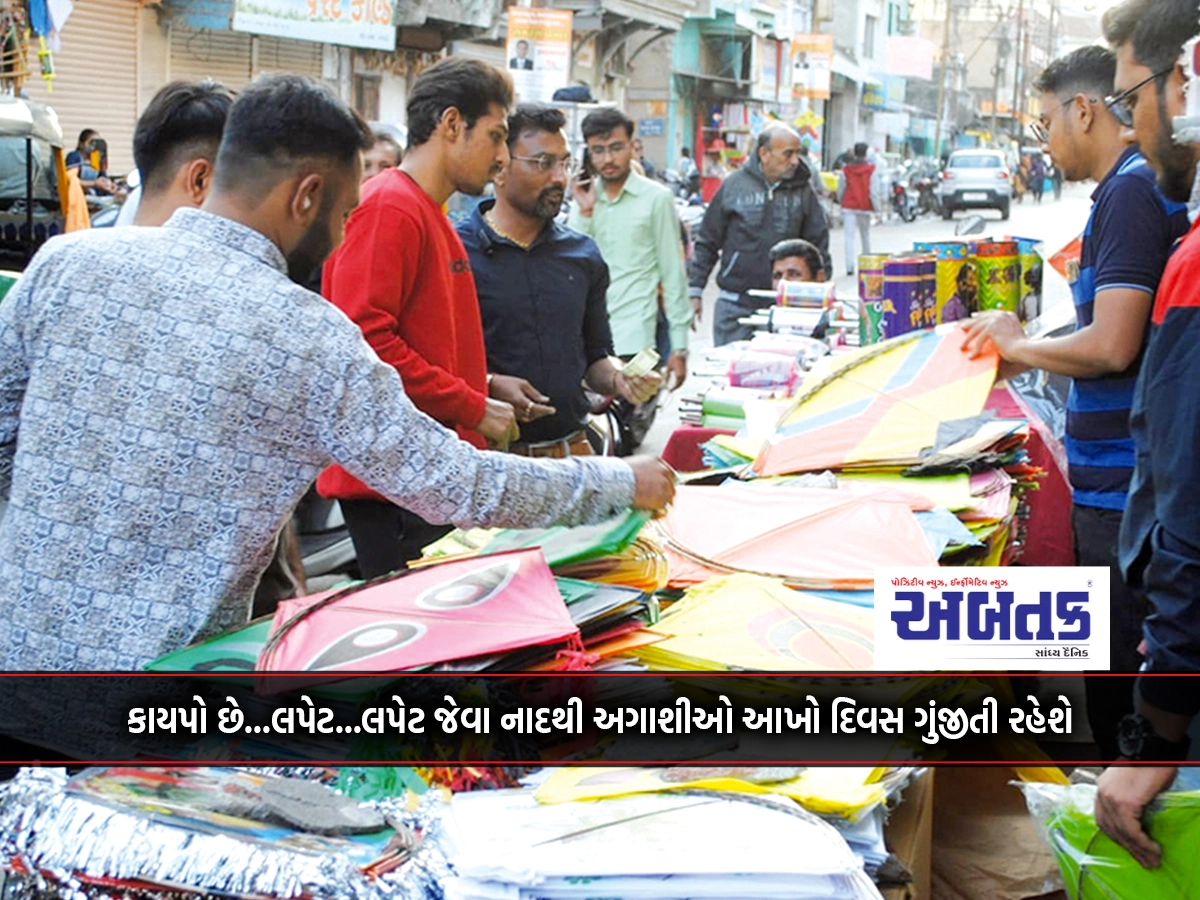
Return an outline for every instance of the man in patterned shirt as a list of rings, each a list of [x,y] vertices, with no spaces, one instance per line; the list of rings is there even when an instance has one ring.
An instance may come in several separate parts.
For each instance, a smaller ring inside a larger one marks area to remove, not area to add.
[[[270,554],[274,535],[320,470],[334,461],[429,521],[524,526],[598,521],[628,506],[661,509],[673,496],[672,473],[658,460],[534,460],[477,450],[412,407],[395,369],[382,364],[344,314],[290,279],[308,276],[342,238],[343,223],[358,200],[363,150],[372,139],[364,123],[325,88],[301,76],[277,75],[257,80],[233,106],[218,156],[214,187],[201,210],[180,210],[162,229],[114,229],[69,235],[49,242],[0,308],[0,490],[10,501],[0,527],[0,670],[126,670],[247,619],[250,597]]]

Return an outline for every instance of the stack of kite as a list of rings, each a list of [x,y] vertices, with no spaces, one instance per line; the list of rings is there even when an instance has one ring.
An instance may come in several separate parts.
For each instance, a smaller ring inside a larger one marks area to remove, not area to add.
[[[952,325],[930,329],[827,359],[808,376],[791,405],[764,440],[746,436],[716,438],[706,449],[710,462],[723,467],[743,463],[760,484],[783,486],[797,474],[837,471],[839,488],[852,484],[863,493],[861,503],[884,516],[881,505],[895,504],[898,496],[923,497],[927,503],[910,502],[910,509],[935,556],[950,564],[998,564],[1011,558],[1020,495],[1035,485],[1038,472],[1028,465],[1024,445],[1030,433],[1027,419],[997,418],[989,408],[998,358],[990,352],[973,359],[964,349],[965,333]],[[878,555],[865,560],[868,569],[889,563],[897,542],[912,540],[911,522],[906,528],[836,527],[834,533],[844,535],[837,545],[856,544]],[[812,551],[818,562],[831,543],[828,539]],[[805,553],[804,543],[792,544],[790,554]],[[892,510],[888,522],[905,517]],[[766,573],[788,577],[788,573],[772,570]],[[855,572],[843,569],[853,582]]]
[[[877,900],[881,896],[857,857],[837,830],[789,799],[770,793],[755,794],[719,791],[699,794],[635,793],[594,802],[539,803],[532,790],[479,792],[454,796],[447,826],[452,846],[451,861],[459,876],[447,885],[446,897],[461,900],[503,897],[551,900],[691,898],[761,900],[791,897],[820,897],[826,900]]]
[[[128,898],[132,900],[185,900],[204,897],[382,900],[429,897],[450,874],[441,843],[440,813],[434,797],[409,810],[400,798],[361,805],[318,783],[230,769],[111,768],[85,770],[69,780],[62,769],[25,769],[0,789],[0,877],[13,897]]]
[[[593,663],[658,637],[640,630],[658,617],[653,597],[636,588],[552,576],[539,549],[451,560],[379,581],[281,603],[272,619],[263,619],[167,655],[147,665],[149,671],[196,672],[302,671],[314,673],[319,681],[335,681],[346,672],[444,671],[457,673],[577,667],[583,661]]]
[[[787,588],[780,580],[750,575],[736,575],[725,578],[714,578],[691,589],[664,614],[654,630],[669,637],[633,651],[653,671],[706,671],[737,670],[766,672],[868,670],[873,669],[873,615],[870,609]]]
[[[722,765],[711,762],[707,765],[642,768],[565,767],[549,770],[534,794],[539,803],[550,804],[603,800],[628,795],[716,792],[787,798],[834,827],[858,857],[868,875],[874,879],[889,855],[884,842],[883,828],[888,811],[901,803],[904,790],[921,771],[910,767],[804,767]],[[531,780],[540,778],[535,772]]]
[[[630,511],[606,522],[595,525],[569,528],[560,526],[543,529],[490,529],[456,530],[426,549],[422,565],[463,557],[494,554],[520,549],[539,548],[556,576],[623,585],[650,593],[664,586],[667,578],[666,561],[656,544],[641,536],[650,515],[644,512]]]

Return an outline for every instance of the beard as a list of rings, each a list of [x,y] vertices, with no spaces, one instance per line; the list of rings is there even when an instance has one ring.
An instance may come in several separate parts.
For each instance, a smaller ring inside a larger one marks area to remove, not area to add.
[[[1196,176],[1196,158],[1193,146],[1176,143],[1170,130],[1163,134],[1155,147],[1158,166],[1158,184],[1164,195],[1170,200],[1181,203],[1187,203],[1190,199]]]
[[[316,276],[320,267],[333,249],[329,225],[332,211],[324,200],[316,219],[306,231],[297,245],[287,257],[288,276],[295,282],[308,288]]]
[[[549,220],[555,218],[560,212],[565,194],[565,190],[555,187],[548,187],[539,193],[531,211],[534,216],[542,220]]]
[[[1175,142],[1173,123],[1167,109],[1163,91],[1159,89],[1157,100],[1159,127],[1154,147],[1158,185],[1165,196],[1174,202],[1186,203],[1190,200],[1196,177],[1196,160],[1195,149],[1192,145]]]

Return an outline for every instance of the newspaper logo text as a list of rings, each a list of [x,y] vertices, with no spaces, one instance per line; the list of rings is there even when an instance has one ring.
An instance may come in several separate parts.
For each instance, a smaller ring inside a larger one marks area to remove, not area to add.
[[[1009,640],[1032,641],[1087,641],[1091,634],[1091,617],[1087,607],[1089,596],[1088,591],[1040,591],[1037,602],[1015,603],[1014,591],[942,591],[939,598],[931,597],[927,603],[925,591],[909,591],[895,592],[896,603],[909,603],[909,609],[891,611],[890,618],[895,623],[899,639],[909,641],[962,640],[964,619],[967,639],[975,641]]]

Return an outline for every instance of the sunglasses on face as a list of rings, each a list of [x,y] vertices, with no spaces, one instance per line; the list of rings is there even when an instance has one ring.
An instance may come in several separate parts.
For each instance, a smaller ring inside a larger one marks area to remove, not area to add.
[[[1031,134],[1039,143],[1046,144],[1050,139],[1050,128],[1055,114],[1074,102],[1077,97],[1085,95],[1076,94],[1047,113],[1043,113],[1028,125]],[[1084,97],[1090,103],[1097,103],[1099,99],[1092,97]]]
[[[1106,97],[1104,103],[1123,127],[1133,127],[1133,112],[1137,94],[1147,85],[1170,74],[1176,66],[1172,65],[1164,70],[1154,73],[1135,85],[1117,94]]]

